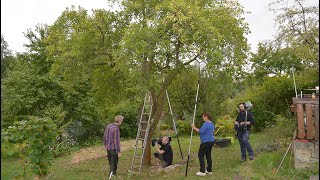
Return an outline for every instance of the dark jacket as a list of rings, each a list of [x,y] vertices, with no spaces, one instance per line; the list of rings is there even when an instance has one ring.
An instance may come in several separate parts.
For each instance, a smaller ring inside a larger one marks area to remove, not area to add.
[[[246,126],[247,130],[250,130],[252,124],[253,126],[255,122],[254,119],[254,117],[252,113],[253,112],[247,111],[245,109],[245,111],[241,112],[241,111],[238,113],[236,121],[240,124],[241,122],[245,122],[246,115],[246,111],[247,112],[247,122],[250,122],[251,125],[248,125]],[[237,131],[238,130],[245,130],[245,126],[243,125],[238,126],[240,127],[235,127]]]

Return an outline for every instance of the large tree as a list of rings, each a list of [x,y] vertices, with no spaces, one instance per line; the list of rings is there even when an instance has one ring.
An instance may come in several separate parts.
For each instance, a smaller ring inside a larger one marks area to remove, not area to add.
[[[153,101],[152,122],[148,138],[149,142],[159,121],[165,101],[165,91],[175,78],[189,66],[196,66],[196,61],[202,61],[208,70],[228,71],[235,76],[232,72],[240,71],[242,62],[246,57],[248,49],[247,42],[244,36],[248,31],[247,26],[241,17],[243,12],[241,6],[235,1],[217,1],[213,0],[191,1],[180,0],[172,1],[138,1],[112,1],[120,7],[121,11],[117,12],[110,12],[103,10],[95,10],[90,17],[82,7],[75,11],[75,8],[67,9],[50,28],[47,40],[48,44],[48,59],[52,60],[53,64],[50,71],[52,76],[61,76],[67,81],[71,81],[68,85],[70,88],[79,81],[87,80],[92,83],[94,96],[101,106],[99,111],[106,113],[111,105],[130,100],[141,104],[142,98],[146,92],[150,90]],[[145,159],[145,164],[151,164],[151,143],[148,143]]]
[[[179,0],[171,1],[125,1],[118,1],[123,10],[124,15],[129,17],[130,23],[126,28],[122,39],[117,58],[130,64],[133,70],[140,70],[140,85],[150,92],[153,99],[152,124],[149,133],[148,142],[150,142],[151,138],[161,116],[165,98],[165,91],[178,74],[180,74],[187,66],[196,64],[196,60],[205,62],[207,68],[215,70],[239,70],[241,64],[245,57],[248,49],[246,40],[243,35],[247,32],[247,27],[241,18],[242,10],[238,3],[233,1],[216,1],[212,0],[192,1]],[[150,151],[150,143],[148,143],[144,164],[151,164]]]
[[[5,77],[10,64],[13,60],[13,56],[12,52],[9,48],[7,41],[5,41],[4,37],[1,33],[1,79]]]

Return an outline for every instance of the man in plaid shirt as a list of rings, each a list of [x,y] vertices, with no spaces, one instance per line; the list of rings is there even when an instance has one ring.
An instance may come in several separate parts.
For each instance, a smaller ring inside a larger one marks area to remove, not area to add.
[[[107,155],[109,163],[110,169],[110,173],[109,180],[112,176],[116,176],[117,167],[118,161],[118,157],[122,156],[121,155],[120,148],[120,132],[119,127],[122,123],[124,118],[122,115],[117,115],[114,120],[114,123],[112,123],[106,126],[104,133],[104,138],[103,136],[105,148],[107,151]]]

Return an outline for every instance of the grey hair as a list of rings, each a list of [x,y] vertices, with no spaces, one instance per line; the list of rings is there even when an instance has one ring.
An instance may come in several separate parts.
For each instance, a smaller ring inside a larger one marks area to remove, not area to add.
[[[124,118],[125,117],[121,115],[117,115],[116,117],[115,115],[114,122],[117,123],[122,122]]]

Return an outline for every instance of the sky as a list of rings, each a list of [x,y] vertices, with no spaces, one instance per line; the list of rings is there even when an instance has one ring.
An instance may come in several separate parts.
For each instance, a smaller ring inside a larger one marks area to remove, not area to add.
[[[26,29],[34,29],[37,24],[43,24],[52,25],[66,7],[70,7],[73,5],[76,7],[80,6],[91,12],[91,10],[99,8],[110,9],[106,0],[1,0],[1,33],[6,41],[8,42],[9,48],[14,52],[25,52],[23,45],[28,42],[23,33],[28,31]],[[268,10],[267,6],[270,0],[238,0],[244,7],[245,11],[252,12],[243,16],[249,24],[249,28],[251,32],[247,37],[253,53],[257,50],[257,45],[260,41],[272,39],[276,32],[276,29],[274,25],[274,14]]]

